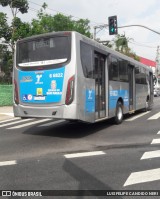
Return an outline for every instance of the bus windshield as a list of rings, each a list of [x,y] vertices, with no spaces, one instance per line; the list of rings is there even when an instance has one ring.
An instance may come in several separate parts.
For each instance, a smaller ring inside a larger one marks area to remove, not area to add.
[[[68,36],[60,36],[56,37],[44,37],[32,40],[21,42],[18,43],[17,48],[17,62],[18,66],[33,66],[46,65],[62,63],[66,62],[70,57],[71,52],[70,51],[71,47],[70,40]]]

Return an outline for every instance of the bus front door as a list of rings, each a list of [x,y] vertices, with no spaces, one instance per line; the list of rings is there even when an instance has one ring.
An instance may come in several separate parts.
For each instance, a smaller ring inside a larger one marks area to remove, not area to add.
[[[105,59],[103,55],[96,53],[95,56],[95,65],[94,63],[95,69],[95,101],[95,118],[96,120],[101,119],[106,117],[106,103],[105,86]]]

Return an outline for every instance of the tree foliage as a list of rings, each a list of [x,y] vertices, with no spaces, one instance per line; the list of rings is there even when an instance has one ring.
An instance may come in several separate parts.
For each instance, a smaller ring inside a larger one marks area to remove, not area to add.
[[[135,55],[137,54],[133,52],[132,51],[129,47],[128,43],[132,40],[134,39],[131,38],[127,38],[124,33],[124,35],[118,35],[120,34],[116,35],[115,39],[114,40],[115,46],[115,50],[128,56],[133,58],[134,59],[138,61],[140,60],[139,56]]]
[[[8,47],[5,45],[1,45],[0,43],[0,66],[1,70],[0,77],[0,83],[4,83],[6,82],[11,83],[12,79],[11,81],[11,77],[10,73],[12,68],[13,61],[12,63],[12,55],[11,51],[9,51]]]
[[[12,71],[12,66],[14,55],[14,50],[15,42],[19,39],[24,37],[28,34],[29,30],[29,26],[30,27],[28,23],[23,23],[17,16],[17,15],[19,12],[23,14],[27,12],[29,8],[27,0],[0,0],[0,6],[5,7],[10,7],[12,15],[12,21],[10,25],[7,21],[7,16],[5,13],[1,12],[0,13],[0,39],[3,39],[5,43],[9,45],[11,49],[11,52],[7,46],[7,50],[4,51],[4,49],[6,49],[4,45],[2,46],[1,44],[1,56],[3,56],[3,59],[1,59],[1,64],[2,70],[5,74],[6,79],[8,79],[12,76],[10,76],[10,72]]]
[[[11,9],[13,17],[16,17],[17,13],[20,12],[23,14],[28,12],[29,7],[28,2],[27,0],[0,0],[0,5],[4,7],[9,6]]]
[[[37,15],[37,19],[33,19],[31,23],[31,35],[39,34],[44,33],[56,31],[76,31],[82,34],[88,36],[86,37],[91,37],[90,28],[89,23],[91,22],[87,19],[80,19],[77,21],[72,19],[72,16],[67,16],[60,13],[56,14],[57,15],[52,15],[45,13],[45,10],[47,6],[47,4],[43,4],[42,8],[40,10]]]
[[[10,41],[12,35],[12,31],[10,26],[9,26],[7,22],[7,18],[6,14],[5,14],[1,12],[0,13],[0,38],[4,38],[7,43]]]
[[[1,12],[0,15],[0,38],[4,38],[6,43],[8,43],[11,47],[13,53],[14,51],[14,49],[15,41],[20,38],[17,36],[19,31],[19,34],[21,29],[22,31],[22,27],[23,25],[23,30],[25,25],[27,26],[29,24],[22,23],[20,19],[17,18],[17,16],[18,12],[23,13],[21,14],[27,13],[28,9],[29,9],[28,2],[27,0],[0,0],[0,5],[4,7],[9,6],[11,10],[13,16],[11,25],[8,25],[7,20],[7,15]],[[20,37],[21,39],[22,34],[21,32]],[[23,32],[24,34],[24,31]]]

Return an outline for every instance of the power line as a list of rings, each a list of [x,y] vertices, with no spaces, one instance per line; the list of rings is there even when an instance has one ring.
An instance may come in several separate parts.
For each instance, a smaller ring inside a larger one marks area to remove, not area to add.
[[[150,46],[142,44],[139,43],[135,41],[136,42],[127,41],[130,43],[138,46],[150,48],[158,48],[155,46]]]
[[[51,8],[47,7],[46,9],[50,10],[54,12],[62,14],[68,16],[70,16],[76,19],[83,19],[81,18],[76,16],[70,15],[66,13],[56,10],[55,10]],[[41,7],[43,6],[39,4],[31,1],[27,1],[29,2],[40,7]],[[98,23],[94,21],[89,21],[92,22],[94,24],[101,25],[99,24],[104,24],[102,23]],[[38,11],[38,10],[37,9],[37,11]]]

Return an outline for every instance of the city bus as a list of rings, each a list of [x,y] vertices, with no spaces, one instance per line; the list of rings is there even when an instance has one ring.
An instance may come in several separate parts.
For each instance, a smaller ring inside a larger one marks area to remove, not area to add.
[[[56,32],[38,35],[20,40],[16,43],[13,74],[14,94],[13,104],[14,116],[24,118],[56,118],[61,119],[87,122],[92,123],[113,118],[118,125],[122,122],[124,114],[133,113],[138,110],[147,110],[151,108],[153,103],[153,77],[152,70],[139,62],[134,60],[76,32],[71,31],[69,32]]]

